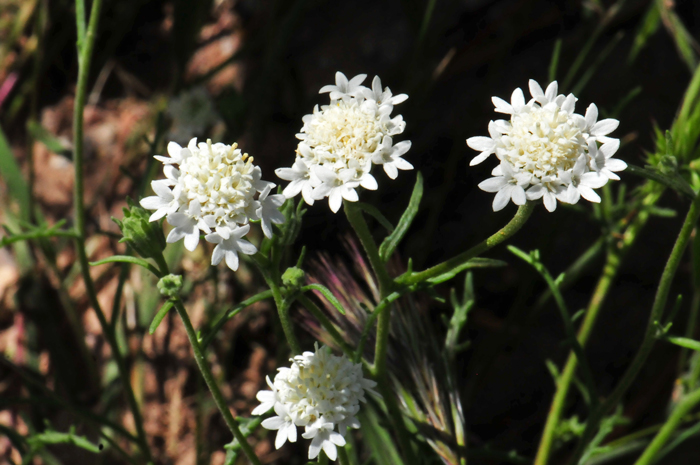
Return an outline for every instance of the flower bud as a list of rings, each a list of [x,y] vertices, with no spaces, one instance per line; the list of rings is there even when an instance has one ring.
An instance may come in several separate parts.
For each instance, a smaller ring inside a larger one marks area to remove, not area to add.
[[[166,297],[177,297],[182,287],[182,276],[180,275],[169,274],[160,279],[157,284],[157,287],[161,294]]]
[[[293,289],[297,289],[303,286],[305,279],[305,274],[303,270],[297,267],[290,267],[282,274],[282,279],[283,285],[289,288]]]
[[[111,219],[118,225],[122,233],[123,237],[120,241],[126,243],[130,246],[141,256],[145,258],[155,258],[161,256],[166,244],[164,235],[160,224],[156,222],[152,223],[148,222],[150,214],[144,209],[136,205],[132,200],[127,198],[128,207],[123,209],[124,213],[124,217],[121,221],[114,218]]]

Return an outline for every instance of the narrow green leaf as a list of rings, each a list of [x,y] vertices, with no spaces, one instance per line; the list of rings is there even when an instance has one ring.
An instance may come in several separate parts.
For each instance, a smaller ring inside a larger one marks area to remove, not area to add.
[[[689,338],[681,337],[676,337],[668,336],[663,339],[667,341],[678,346],[697,351],[700,351],[700,341],[694,340]]]
[[[635,36],[632,48],[628,57],[628,64],[632,64],[641,50],[645,47],[650,37],[656,33],[661,23],[661,18],[656,4],[651,3],[647,12]]]
[[[66,145],[41,124],[34,121],[29,121],[27,124],[27,129],[31,136],[46,146],[46,148],[52,152],[68,157],[72,157],[72,148]]]
[[[385,262],[392,256],[396,248],[406,234],[418,211],[420,202],[423,194],[423,179],[422,174],[418,171],[415,185],[407,208],[400,219],[398,225],[392,233],[384,239],[379,249],[380,258]]]
[[[502,267],[508,265],[504,261],[479,257],[475,257],[461,264],[447,272],[427,280],[427,282],[434,284],[438,284],[449,280],[455,277],[456,275],[465,270],[481,268],[487,268]]]
[[[561,52],[562,40],[560,38],[556,40],[553,51],[549,66],[548,73],[549,82],[556,80],[556,73]]]
[[[82,436],[77,435],[72,431],[68,433],[64,433],[49,430],[32,436],[27,438],[27,443],[33,448],[40,448],[46,445],[61,444],[71,444],[93,453],[100,453],[100,448]]]
[[[333,294],[329,289],[322,285],[317,283],[316,283],[305,286],[300,290],[304,293],[310,290],[314,290],[318,291],[335,307],[337,311],[344,315],[345,315],[345,310],[342,306],[340,302]]]
[[[155,316],[149,328],[149,334],[153,335],[160,324],[174,304],[172,300],[169,300],[164,303]]]
[[[394,231],[394,228],[390,221],[374,206],[363,202],[356,202],[356,204],[361,210],[370,215],[374,218],[390,233]]]
[[[640,167],[634,165],[628,164],[626,171],[635,175],[655,181],[680,193],[692,200],[696,195],[687,183],[680,182],[680,180],[675,177],[673,177],[663,174],[658,171]]]
[[[9,195],[18,202],[20,208],[19,213],[21,219],[25,220],[29,220],[29,189],[18,164],[3,132],[0,127],[0,174],[8,187]]]
[[[160,271],[153,266],[152,264],[145,260],[140,258],[129,256],[116,255],[99,261],[88,263],[92,266],[96,266],[111,263],[128,263],[138,265],[146,269],[152,273],[157,277],[161,277]]]
[[[405,465],[387,428],[380,424],[380,417],[373,407],[368,404],[361,410],[360,414],[364,440],[376,464],[381,465]]]

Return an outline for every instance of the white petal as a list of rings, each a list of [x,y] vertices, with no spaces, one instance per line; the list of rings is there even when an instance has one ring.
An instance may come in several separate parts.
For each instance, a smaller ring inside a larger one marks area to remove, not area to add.
[[[478,136],[476,137],[472,137],[466,140],[468,146],[473,149],[477,151],[483,152],[487,151],[491,154],[495,148],[495,142],[489,137]]]
[[[517,185],[512,188],[511,193],[511,199],[515,205],[524,205],[527,201],[526,195],[524,189],[520,186]]]
[[[383,165],[382,165],[387,176],[392,179],[396,179],[398,175],[398,170],[394,163],[387,163]]]
[[[264,420],[261,424],[263,427],[269,430],[278,430],[287,424],[282,418],[278,416],[274,416]]]
[[[510,201],[510,191],[506,186],[506,188],[499,190],[496,194],[493,201],[493,208],[494,212],[502,210]]]
[[[180,159],[181,157],[181,153],[182,147],[178,144],[175,142],[170,141],[167,147],[168,154],[169,154],[171,158],[176,159]]]
[[[587,128],[592,128],[595,124],[597,120],[598,116],[598,110],[596,105],[592,103],[588,108],[586,112],[585,119]]]
[[[238,240],[240,241],[237,241],[237,245],[240,250],[240,252],[246,255],[252,255],[256,253],[257,253],[257,249],[255,245],[247,241],[242,240]]]
[[[186,232],[179,228],[175,228],[170,231],[170,232],[166,239],[166,242],[171,243],[177,242],[178,241],[184,237],[185,237]]]
[[[492,153],[493,152],[482,152],[482,153],[473,158],[470,162],[470,166],[474,166],[486,160]]]
[[[398,158],[394,158],[393,164],[400,170],[410,170],[414,168],[412,164],[403,158],[397,157]]]
[[[482,190],[486,192],[498,192],[501,188],[507,184],[507,179],[504,177],[495,177],[484,180],[477,186]]]
[[[231,270],[235,271],[238,269],[239,261],[237,252],[234,250],[225,250],[225,258],[226,264]]]
[[[627,164],[623,161],[619,159],[611,159],[613,158],[606,160],[605,164],[605,168],[609,169],[611,171],[622,171],[626,169],[627,168]]]
[[[185,236],[184,244],[186,249],[190,251],[194,251],[198,245],[200,237],[199,230],[195,229],[193,232],[189,233]]]
[[[619,121],[615,119],[605,119],[598,122],[594,125],[590,131],[592,135],[597,136],[605,136],[615,130],[619,125]]]
[[[525,106],[525,101],[523,92],[520,88],[516,88],[511,95],[511,104],[515,112],[517,112]]]
[[[355,202],[359,200],[359,198],[357,192],[353,189],[343,189],[341,192],[342,197],[346,200],[353,202]]]
[[[323,442],[323,449],[326,454],[331,461],[335,461],[337,458],[337,450],[336,445],[331,442],[330,440],[327,440]]]
[[[284,444],[287,440],[287,432],[286,428],[283,427],[278,429],[278,432],[276,437],[275,444],[276,449],[280,449]]]
[[[550,103],[552,101],[556,98],[558,91],[558,84],[556,80],[550,83],[545,91],[545,95],[547,99]]]
[[[579,185],[578,189],[582,197],[588,201],[596,203],[600,203],[601,199],[598,194],[589,187],[584,185]]]
[[[543,201],[546,209],[550,212],[554,212],[556,209],[557,204],[555,195],[548,191],[544,193],[543,197]]]
[[[529,83],[529,89],[532,96],[537,101],[541,102],[545,96],[545,95],[541,87],[537,81],[530,79],[528,85]]]
[[[495,111],[500,113],[511,114],[513,113],[513,107],[509,103],[502,99],[498,97],[492,97],[492,102],[495,107]]]
[[[342,195],[339,189],[335,188],[330,191],[329,200],[329,205],[332,211],[335,213],[338,211],[342,203]]]
[[[620,146],[620,139],[613,139],[608,142],[602,145],[599,150],[604,154],[606,158],[610,158],[616,153]]]
[[[378,186],[376,179],[370,174],[366,173],[363,177],[360,185],[364,188],[370,190],[375,190],[379,187]]]

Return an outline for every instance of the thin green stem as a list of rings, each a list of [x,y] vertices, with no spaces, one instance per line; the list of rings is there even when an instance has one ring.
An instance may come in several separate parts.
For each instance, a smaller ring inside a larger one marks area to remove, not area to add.
[[[409,274],[404,274],[395,281],[401,285],[407,285],[419,283],[447,272],[463,264],[469,260],[500,244],[514,235],[525,223],[530,216],[535,206],[535,202],[528,202],[524,205],[520,206],[512,220],[500,230],[485,240],[466,251],[446,261],[421,272]]]
[[[644,451],[640,457],[635,463],[635,465],[650,465],[655,462],[656,457],[678,427],[683,421],[685,416],[693,410],[700,402],[700,388],[687,396],[677,405],[664,425]]]
[[[294,327],[289,312],[291,306],[291,302],[283,296],[282,291],[279,285],[279,273],[272,270],[275,265],[259,252],[249,257],[258,268],[266,283],[270,289],[275,303],[282,328],[293,355],[297,355],[302,353],[301,346],[294,332]]]
[[[182,321],[192,349],[196,363],[211,393],[214,400],[226,423],[233,435],[239,442],[244,453],[253,465],[261,465],[260,461],[243,434],[238,423],[231,413],[227,405],[227,402],[217,384],[204,356],[204,353],[198,341],[197,336],[186,309],[180,297],[173,299],[175,308]],[[155,259],[163,277],[169,275],[169,268],[163,256],[155,257]]]
[[[642,344],[631,364],[611,394],[591,415],[586,424],[586,428],[572,457],[570,464],[577,464],[584,452],[587,444],[596,433],[597,429],[605,414],[617,405],[636,378],[647,359],[656,341],[657,324],[661,319],[666,305],[672,282],[690,238],[692,230],[695,226],[700,215],[700,195],[697,195],[692,203],[670,255],[661,277],[650,315]]]
[[[84,149],[83,131],[84,125],[83,115],[86,98],[88,79],[98,22],[102,4],[102,0],[93,0],[89,23],[82,42],[78,43],[79,67],[74,108],[73,134],[74,144],[74,153],[73,160],[75,172],[74,187],[74,219],[77,236],[76,241],[76,249],[86,290],[90,303],[96,314],[116,362],[132,414],[139,439],[139,445],[148,462],[152,462],[152,458],[143,426],[143,419],[133,390],[130,381],[129,373],[114,334],[100,306],[94,284],[90,275],[87,254],[85,247],[86,233],[84,197],[83,157]],[[84,4],[82,0],[76,0],[77,23],[80,38],[81,30],[85,32]]]
[[[554,435],[562,415],[566,399],[578,365],[578,359],[572,351],[569,355],[564,369],[558,380],[556,393],[552,402],[534,464],[543,465],[547,463],[554,440]],[[620,259],[618,252],[613,246],[608,249],[606,262],[601,276],[597,284],[590,301],[582,324],[579,329],[577,338],[581,347],[586,344],[606,296],[612,285],[619,269]]]
[[[197,336],[182,301],[179,298],[175,300],[175,308],[182,321],[186,331],[188,338],[193,350],[195,360],[216,404],[222,415],[227,425],[234,436],[239,442],[244,453],[253,465],[261,465],[261,463],[250,445],[241,431],[240,427],[227,406],[227,402],[218,386],[214,377],[206,361],[202,350],[197,340]]]

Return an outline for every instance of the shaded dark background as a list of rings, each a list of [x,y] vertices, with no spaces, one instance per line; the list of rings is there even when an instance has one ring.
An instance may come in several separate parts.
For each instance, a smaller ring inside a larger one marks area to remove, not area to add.
[[[418,0],[329,2],[316,0],[278,1],[241,0],[232,4],[243,43],[234,61],[240,65],[242,84],[217,89],[213,99],[226,127],[222,142],[238,141],[256,160],[269,180],[276,167],[292,165],[302,116],[327,100],[317,89],[332,82],[338,69],[350,77],[356,74],[379,75],[394,93],[407,93],[410,99],[393,110],[407,121],[406,131],[397,140],[411,140],[413,146],[405,158],[424,174],[426,186],[421,210],[401,250],[403,257],[413,257],[416,268],[427,266],[461,252],[508,222],[516,208],[511,205],[498,214],[491,211],[492,195],[476,188],[496,164],[493,159],[473,168],[467,165],[475,153],[464,144],[467,137],[486,134],[489,119],[496,118],[490,96],[508,97],[516,86],[526,91],[529,78],[545,86],[555,40],[563,39],[557,77],[561,79],[601,20],[601,14],[612,2],[517,0],[436,1],[431,20],[419,41],[426,4]],[[561,320],[550,305],[534,319],[527,319],[528,310],[545,287],[534,273],[502,248],[487,255],[510,262],[509,268],[475,273],[478,304],[468,328],[473,347],[457,362],[471,443],[534,456],[554,390],[553,381],[544,363],[548,358],[561,367],[567,354]],[[620,126],[615,135],[628,140],[617,156],[630,164],[643,165],[645,150],[653,150],[653,125],[669,128],[690,76],[668,33],[661,26],[631,65],[628,60],[633,41],[650,1],[627,0],[596,41],[581,70],[585,71],[612,41],[619,40],[577,99],[580,114],[593,101],[604,111],[611,111],[635,86],[643,89],[619,114]],[[94,59],[93,80],[108,60],[114,60],[155,94],[174,95],[196,83],[184,73],[203,24],[214,21],[211,2],[106,0]],[[659,204],[679,211],[677,218],[653,218],[629,253],[586,350],[602,393],[608,392],[626,367],[641,340],[656,285],[688,204],[669,191]],[[512,243],[526,250],[538,248],[553,275],[562,271],[599,237],[601,228],[587,213],[562,205],[552,214],[540,207]],[[72,92],[76,76],[74,21],[68,1],[52,3],[38,107],[53,105]],[[662,421],[674,382],[677,349],[659,344],[625,402],[631,421],[627,432]],[[306,213],[301,239],[311,254],[321,251],[342,252],[339,236],[350,229],[343,215],[333,215],[322,200]],[[379,190],[360,194],[362,200],[379,207],[392,222],[397,221],[410,195],[416,172],[402,172],[396,181],[378,173]],[[565,295],[572,310],[585,307],[602,265],[602,256]],[[694,37],[700,37],[700,4],[692,0],[678,0],[674,8]],[[700,445],[692,439],[661,463],[678,465],[700,463]],[[128,90],[118,78],[108,77],[101,99],[120,99]],[[690,296],[688,260],[682,264],[673,292]],[[12,121],[6,121],[6,131],[15,138],[23,137],[22,113]],[[586,417],[583,402],[575,394],[566,413]],[[630,191],[640,181],[625,173],[621,174]],[[514,311],[514,325],[504,335],[505,320]],[[682,329],[685,313],[681,310],[676,328]],[[448,309],[435,303],[434,313]],[[565,459],[566,447],[555,459]],[[496,336],[503,344],[492,344]]]

